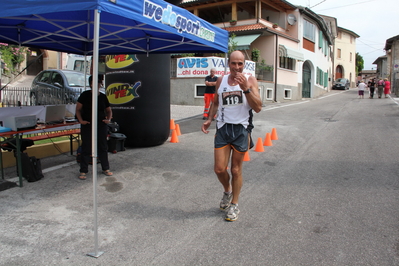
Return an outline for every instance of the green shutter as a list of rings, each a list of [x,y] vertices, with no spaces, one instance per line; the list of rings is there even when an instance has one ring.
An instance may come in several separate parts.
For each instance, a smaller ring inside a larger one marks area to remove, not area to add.
[[[324,87],[328,87],[328,72],[327,72],[325,73],[324,74]]]
[[[323,35],[321,29],[319,32],[319,48],[323,48]]]
[[[328,52],[328,49],[329,47],[326,40],[324,41],[325,43],[324,55],[327,56]]]

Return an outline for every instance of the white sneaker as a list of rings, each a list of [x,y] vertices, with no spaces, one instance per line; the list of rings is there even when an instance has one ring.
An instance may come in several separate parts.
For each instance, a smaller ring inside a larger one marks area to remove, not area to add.
[[[238,205],[234,204],[230,204],[230,207],[229,207],[225,217],[226,222],[227,221],[236,221],[238,217],[238,215],[240,212],[238,208]]]
[[[230,205],[232,198],[232,193],[225,193],[224,191],[222,199],[220,203],[220,209],[223,210],[227,210],[230,206]]]

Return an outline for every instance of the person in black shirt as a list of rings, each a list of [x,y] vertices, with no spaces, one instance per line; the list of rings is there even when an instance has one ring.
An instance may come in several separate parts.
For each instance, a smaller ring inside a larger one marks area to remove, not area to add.
[[[369,98],[372,99],[374,95],[375,87],[375,80],[374,78],[368,81],[368,86],[370,90],[370,94]]]
[[[218,76],[215,76],[216,71],[213,67],[210,72],[212,73],[206,77],[205,80],[206,90],[205,88],[204,99],[204,109],[203,120],[205,120],[208,118],[209,114],[210,106],[213,101],[215,91],[215,87]]]
[[[76,116],[81,126],[82,149],[80,167],[80,172],[79,179],[85,180],[88,172],[88,165],[91,158],[91,140],[92,128],[91,124],[92,120],[92,90],[85,91],[79,96],[76,107]],[[112,120],[112,111],[107,96],[99,91],[97,91],[98,97],[98,111],[97,113],[98,117],[97,140],[98,155],[101,165],[103,174],[112,177],[113,173],[109,171],[108,150],[107,142],[108,128],[107,124]],[[103,80],[103,75],[98,75],[98,89],[102,88]],[[90,87],[92,88],[93,77],[90,75],[89,80]]]

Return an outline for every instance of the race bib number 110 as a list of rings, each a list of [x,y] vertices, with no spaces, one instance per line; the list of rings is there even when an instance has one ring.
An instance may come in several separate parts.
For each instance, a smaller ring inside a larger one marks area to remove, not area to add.
[[[242,91],[234,91],[230,92],[223,92],[222,95],[222,100],[223,106],[232,106],[241,105],[243,102],[243,96]]]

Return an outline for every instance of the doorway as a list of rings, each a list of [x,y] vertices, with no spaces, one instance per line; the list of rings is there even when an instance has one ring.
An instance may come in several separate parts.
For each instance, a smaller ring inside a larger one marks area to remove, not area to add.
[[[43,56],[44,55],[40,56],[42,52],[40,49],[32,48],[30,48],[30,53],[28,54],[27,61],[27,75],[31,75],[36,76],[39,72],[43,70]]]
[[[308,62],[305,62],[303,65],[302,78],[302,98],[310,98],[311,96],[311,69]]]
[[[335,79],[343,78],[343,70],[342,66],[338,65],[336,68],[335,75]]]

